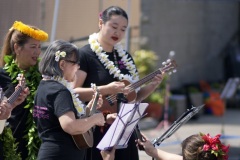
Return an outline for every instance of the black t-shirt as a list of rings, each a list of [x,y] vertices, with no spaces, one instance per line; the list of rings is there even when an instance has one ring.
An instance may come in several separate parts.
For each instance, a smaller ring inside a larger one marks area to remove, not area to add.
[[[105,67],[100,61],[97,56],[95,52],[92,51],[89,44],[79,49],[80,57],[80,70],[82,70],[87,73],[87,76],[83,85],[83,87],[90,87],[91,85],[91,83],[95,83],[98,86],[105,85],[110,83],[114,81],[119,81],[118,79],[109,74],[109,70],[105,68]],[[121,57],[118,56],[118,54],[116,54],[117,58],[117,61],[122,74],[129,74],[128,68],[127,70],[125,66],[125,65],[121,63]],[[112,53],[108,53],[107,51],[106,55],[108,55],[108,58],[109,60],[114,62],[114,57]],[[128,58],[132,59],[131,55],[130,54],[126,52],[126,53],[128,56]]]
[[[83,85],[83,87],[90,87],[91,83],[95,83],[97,86],[106,85],[114,81],[120,81],[109,74],[109,70],[105,68],[105,67],[100,61],[97,56],[95,52],[92,51],[89,44],[79,49],[80,59],[80,70],[81,70],[87,73],[87,76]],[[124,149],[120,149],[116,150],[115,156],[115,160],[138,160],[138,151],[136,147],[135,140],[136,139],[134,134],[133,134],[130,139],[128,144],[128,148]],[[87,154],[87,160],[101,160],[102,158],[99,149],[95,148],[100,141],[104,135],[107,130],[107,127],[103,133],[99,127],[96,127],[94,133],[94,146],[90,149],[88,149]],[[117,62],[119,67],[118,68],[120,69],[122,74],[129,74],[129,72],[121,61],[121,56],[120,58],[117,53]],[[113,53],[105,53],[108,55],[108,59],[113,62],[114,62],[114,57]],[[131,55],[127,52],[128,58],[132,59]]]
[[[42,141],[38,156],[38,159],[62,159],[79,160],[84,159],[85,154],[85,150],[79,150],[74,143],[72,136],[65,132],[62,129],[58,118],[64,114],[70,111],[74,112],[75,116],[77,118],[77,111],[74,106],[70,91],[67,88],[57,81],[51,80],[46,81],[42,80],[40,83],[35,96],[33,114],[34,120],[36,123],[39,135]]]
[[[8,120],[12,129],[13,129],[13,133],[16,133],[15,129],[19,130],[23,130],[25,129],[24,125],[26,122],[27,121],[21,120],[23,117],[23,115],[25,115],[27,119],[27,114],[25,112],[28,110],[23,107],[27,104],[25,99],[25,101],[16,107],[12,110],[11,116]],[[17,84],[13,84],[11,79],[8,74],[5,70],[1,68],[0,71],[0,86],[3,88],[4,94],[7,98],[15,91],[15,88]],[[22,126],[24,128],[18,128]],[[21,123],[20,125],[19,127],[19,123]]]
[[[26,133],[26,123],[28,119],[28,117],[29,109],[25,109],[24,106],[26,106],[26,99],[25,101],[13,109],[11,113],[11,117],[7,120],[9,123],[9,127],[11,128],[13,135],[14,139],[15,138],[17,139],[14,141],[18,142],[18,147],[17,151],[21,153],[22,160],[28,157],[28,152],[26,147],[27,143],[26,139],[24,138],[23,138]],[[6,71],[2,68],[0,68],[0,86],[3,88],[4,94],[7,98],[8,97],[15,91],[16,84],[13,84],[11,79]],[[0,157],[2,152],[0,152]]]
[[[2,87],[4,92],[5,92],[5,96],[9,97],[11,94],[12,93],[7,93],[10,95],[7,95],[6,90],[10,88],[9,87],[11,84],[12,86],[11,79],[8,74],[3,68],[0,68],[0,87]],[[14,87],[11,87],[11,90],[13,88],[14,90]],[[11,91],[14,92],[14,91],[15,90]]]

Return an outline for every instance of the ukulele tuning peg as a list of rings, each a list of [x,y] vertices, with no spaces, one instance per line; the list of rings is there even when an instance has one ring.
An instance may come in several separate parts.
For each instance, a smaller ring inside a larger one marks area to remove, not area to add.
[[[168,75],[171,75],[172,73],[173,72],[169,72]]]
[[[164,60],[164,62],[162,62],[162,65],[166,65],[167,64]]]
[[[170,63],[172,61],[169,59],[168,58],[167,63]]]
[[[175,69],[174,68],[173,73],[176,73],[178,71]]]
[[[170,57],[174,57],[175,55],[175,51],[170,51],[169,54]]]

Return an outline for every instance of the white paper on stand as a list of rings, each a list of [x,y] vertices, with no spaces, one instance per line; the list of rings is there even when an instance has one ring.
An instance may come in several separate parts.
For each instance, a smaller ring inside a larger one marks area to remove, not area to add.
[[[127,147],[127,144],[130,137],[134,130],[134,129],[138,122],[141,118],[144,112],[148,105],[148,103],[139,103],[133,104],[123,103],[117,117],[104,136],[97,146],[98,149],[103,150],[110,150],[114,145],[116,149],[125,148]]]
[[[6,120],[0,120],[0,133],[1,135],[6,124]]]

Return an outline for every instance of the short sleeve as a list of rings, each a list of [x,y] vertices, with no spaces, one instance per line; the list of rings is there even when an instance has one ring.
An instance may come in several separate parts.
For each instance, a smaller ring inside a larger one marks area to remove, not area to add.
[[[3,90],[6,97],[9,97],[15,90],[15,85],[14,85],[10,82],[12,81],[7,72],[4,72],[6,71],[2,68],[0,68],[0,86]]]
[[[80,63],[80,70],[84,71],[84,72],[88,73],[88,66],[86,65],[90,64],[88,62],[88,53],[89,55],[87,48],[87,46],[82,47],[84,48],[79,49],[79,53],[80,61],[79,59]]]
[[[70,111],[73,111],[74,113],[74,106],[70,91],[69,92],[66,88],[66,90],[62,90],[58,93],[54,102],[54,114],[58,117],[59,117]]]

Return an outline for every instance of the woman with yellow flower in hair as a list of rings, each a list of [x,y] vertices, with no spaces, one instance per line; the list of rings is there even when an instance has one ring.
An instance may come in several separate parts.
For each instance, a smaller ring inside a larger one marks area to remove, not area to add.
[[[23,103],[18,106],[12,110],[11,117],[7,120],[8,124],[5,128],[0,138],[1,140],[0,144],[3,151],[0,151],[1,156],[0,159],[36,159],[38,148],[40,145],[40,141],[37,134],[36,127],[33,121],[32,115],[32,111],[34,100],[34,95],[38,85],[41,79],[41,75],[38,71],[38,59],[41,52],[41,42],[48,40],[48,34],[34,26],[27,25],[19,21],[15,21],[13,25],[10,29],[6,35],[3,45],[1,53],[0,66],[0,84],[4,91],[7,98],[13,93],[18,82],[17,77],[19,73],[23,74],[26,80],[26,84],[29,89],[30,93]]]

